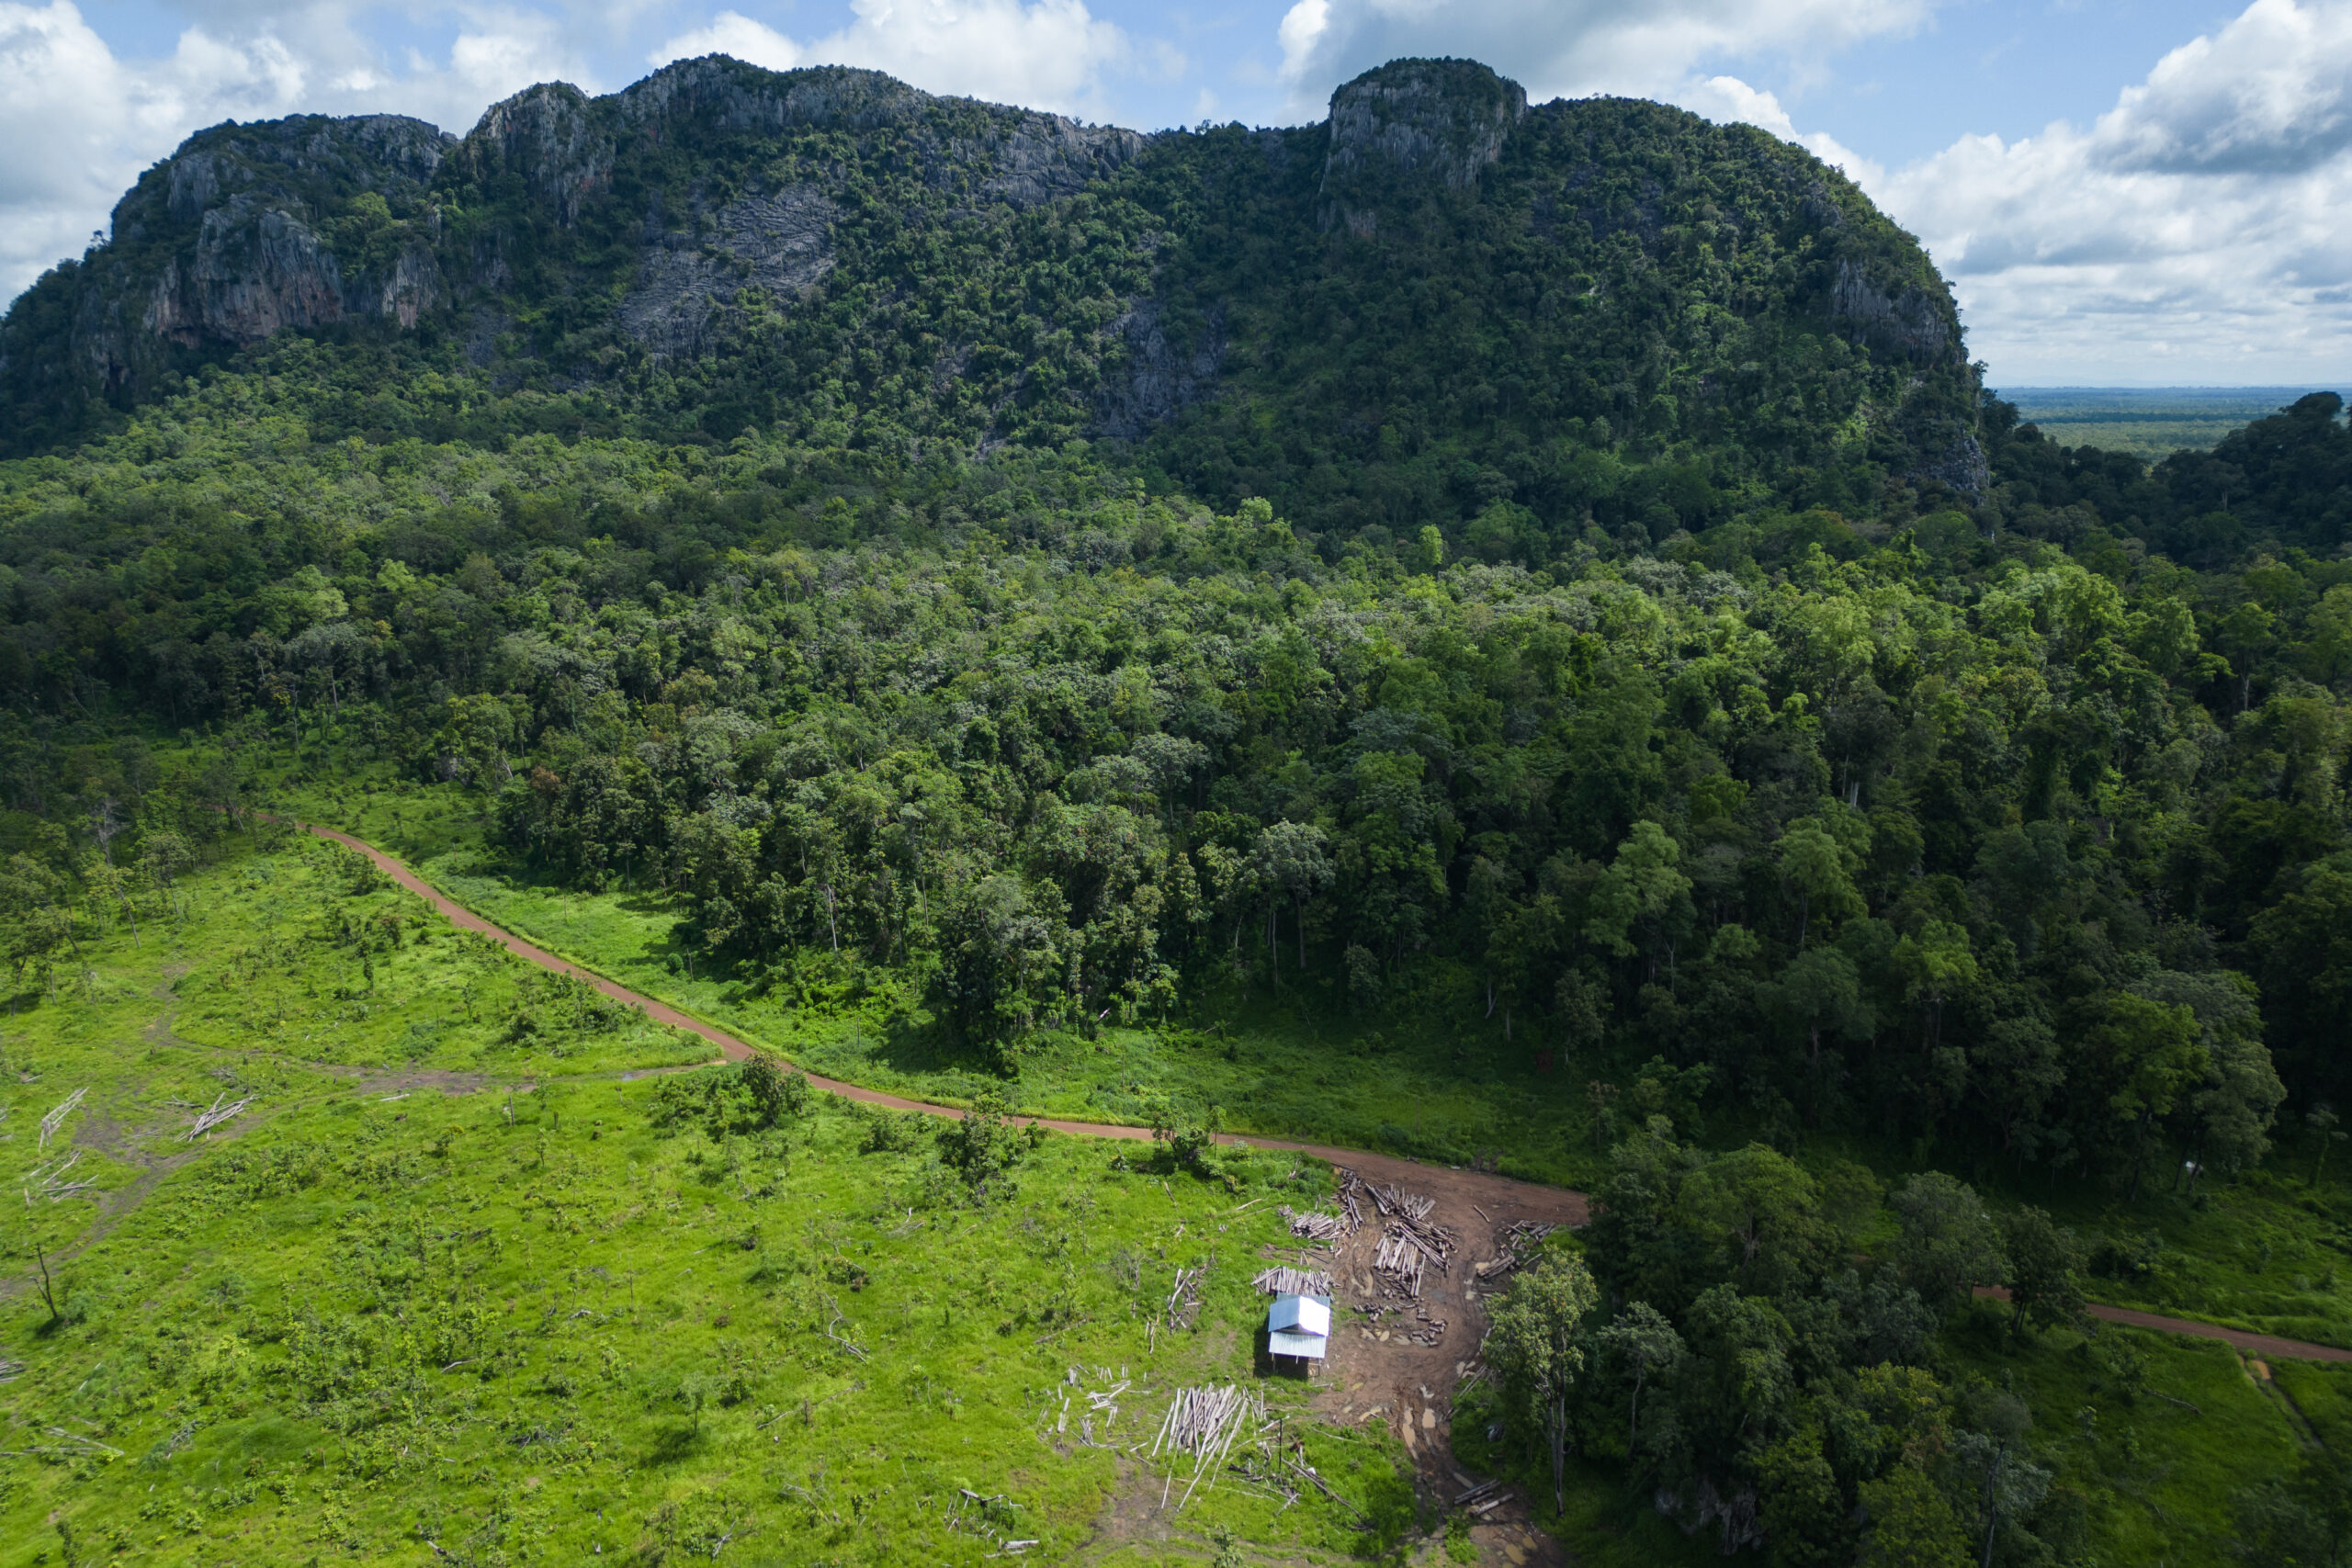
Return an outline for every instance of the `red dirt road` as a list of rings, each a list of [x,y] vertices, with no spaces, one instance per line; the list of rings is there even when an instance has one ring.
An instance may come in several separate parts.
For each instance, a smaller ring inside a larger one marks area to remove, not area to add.
[[[2123,1325],[2223,1341],[2246,1353],[2267,1359],[2291,1359],[2332,1362],[2352,1362],[2352,1350],[2299,1341],[2130,1309],[2093,1303],[2086,1308],[2094,1318]],[[1973,1292],[1979,1297],[2006,1301],[2011,1296],[2005,1287],[1982,1286]]]
[[[295,827],[361,853],[399,885],[425,900],[458,928],[486,935],[532,964],[581,979],[614,999],[640,1008],[654,1021],[700,1035],[730,1060],[752,1055],[753,1048],[721,1029],[555,955],[458,905],[388,853],[349,834],[318,825],[296,821]],[[1306,1153],[1352,1168],[1371,1181],[1408,1180],[1421,1188],[1462,1189],[1469,1199],[1514,1205],[1518,1212],[1558,1224],[1581,1226],[1590,1216],[1585,1194],[1480,1172],[1460,1171],[1393,1156],[1268,1138],[1219,1134],[1217,1142]],[[886,1108],[961,1119],[960,1109],[910,1100],[809,1073],[811,1086],[856,1101]],[[1149,1141],[1150,1132],[1141,1127],[1031,1117],[1025,1120],[1054,1131],[1087,1137]]]

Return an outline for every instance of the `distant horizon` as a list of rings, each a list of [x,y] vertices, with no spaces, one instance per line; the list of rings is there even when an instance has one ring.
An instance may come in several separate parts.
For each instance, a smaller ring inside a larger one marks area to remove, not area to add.
[[[2343,389],[2302,382],[2267,383],[2208,383],[2195,382],[2143,383],[2042,382],[1988,384],[1995,391],[2154,392],[2182,391],[2245,393],[2271,393],[2290,391],[2339,390]],[[2342,378],[2346,386],[2352,386],[2352,373]]]

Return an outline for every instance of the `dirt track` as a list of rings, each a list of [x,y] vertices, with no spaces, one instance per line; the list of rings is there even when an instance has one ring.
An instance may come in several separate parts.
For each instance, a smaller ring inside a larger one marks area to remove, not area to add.
[[[1270,1138],[1220,1134],[1217,1142],[1302,1152],[1350,1167],[1372,1181],[1404,1180],[1445,1199],[1453,1188],[1492,1209],[1498,1204],[1512,1205],[1517,1215],[1580,1226],[1589,1216],[1585,1194],[1479,1172],[1463,1171],[1386,1156]],[[451,900],[393,857],[352,835],[313,824],[298,822],[294,826],[366,855],[381,871],[426,901],[459,928],[486,935],[534,964],[582,979],[610,998],[644,1010],[650,1019],[704,1037],[729,1059],[745,1059],[753,1048],[719,1028],[552,954]],[[885,1108],[961,1119],[962,1110],[908,1099],[810,1073],[810,1085],[842,1097]],[[1047,1129],[1088,1137],[1148,1141],[1148,1129],[1125,1125],[1028,1117]]]
[[[2128,1326],[2224,1341],[2245,1353],[2258,1357],[2292,1359],[2333,1362],[2352,1362],[2352,1350],[2304,1342],[2132,1309],[2092,1303],[2086,1309],[2094,1318]],[[1984,1286],[1974,1290],[1979,1297],[2007,1301],[2010,1293],[2005,1287]]]

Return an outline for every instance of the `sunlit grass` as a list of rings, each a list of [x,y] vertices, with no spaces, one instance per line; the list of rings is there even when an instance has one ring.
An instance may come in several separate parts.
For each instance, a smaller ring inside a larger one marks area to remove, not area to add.
[[[0,1461],[0,1562],[402,1560],[441,1548],[469,1562],[669,1551],[760,1562],[978,1562],[995,1542],[944,1522],[960,1488],[1003,1498],[988,1526],[1057,1561],[1091,1538],[1114,1489],[1162,1479],[1133,1455],[1178,1383],[1253,1375],[1255,1249],[1284,1234],[1267,1197],[1309,1201],[1328,1186],[1322,1167],[1282,1155],[1221,1150],[1209,1179],[1126,1167],[1145,1152],[1049,1136],[1019,1168],[1013,1194],[977,1208],[934,1155],[928,1118],[878,1138],[872,1121],[828,1096],[774,1131],[730,1136],[655,1124],[660,1066],[708,1053],[643,1020],[575,1016],[537,974],[495,946],[420,921],[360,962],[345,920],[414,911],[414,900],[354,875],[355,858],[303,839],[272,840],[188,879],[185,926],[91,939],[92,983],[21,1007],[6,1032],[6,1161],[19,1177],[44,1157],[23,1133],[75,1086],[91,1091],[48,1153],[87,1146],[96,1193],[38,1205],[6,1239],[11,1274],[30,1273],[37,1237],[52,1260],[63,1322],[21,1290],[0,1309],[0,1353],[26,1366],[0,1393],[15,1459]],[[1170,1521],[1176,1552],[1225,1527],[1283,1552],[1350,1553],[1363,1540],[1329,1504],[1282,1507],[1225,1486]],[[1400,1530],[1413,1520],[1392,1442],[1307,1436],[1308,1450],[1335,1485]],[[1148,1328],[1179,1265],[1216,1260],[1194,1329]],[[192,1109],[224,1092],[255,1104],[212,1141],[182,1142]],[[94,1199],[146,1181],[102,1224]],[[1114,1419],[1084,1397],[1124,1382]],[[1278,1412],[1304,1393],[1269,1382]]]

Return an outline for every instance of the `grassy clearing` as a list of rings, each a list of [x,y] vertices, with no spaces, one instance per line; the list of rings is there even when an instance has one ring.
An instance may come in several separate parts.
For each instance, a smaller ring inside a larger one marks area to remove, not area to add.
[[[2352,1454],[2352,1364],[2281,1359],[2269,1364],[2274,1381],[2308,1423],[2314,1437],[2335,1454]]]
[[[2189,1197],[2160,1193],[2131,1208],[2077,1192],[2052,1206],[2060,1218],[2107,1243],[2093,1285],[2097,1300],[2320,1344],[2352,1348],[2352,1193],[2339,1179],[2311,1184],[2308,1162],[2293,1148],[2268,1166]]]
[[[2109,1562],[2234,1562],[2233,1499],[2240,1491],[2296,1473],[2302,1454],[2284,1410],[2258,1387],[2235,1351],[2218,1342],[2105,1326],[2094,1339],[2057,1331],[2019,1343],[2008,1334],[2008,1314],[1996,1303],[1978,1303],[1947,1330],[1943,1346],[1957,1368],[2013,1390],[2026,1400],[2035,1421],[2030,1440],[2035,1461],[2054,1472],[2054,1506],[2080,1513],[2080,1538]]]
[[[1057,1032],[1036,1042],[1008,1087],[968,1059],[944,1051],[922,1023],[920,1000],[890,986],[782,986],[766,990],[702,971],[674,933],[679,911],[655,894],[584,895],[518,881],[481,850],[478,798],[443,788],[320,789],[293,791],[298,809],[393,849],[461,901],[542,944],[788,1055],[814,1071],[915,1098],[963,1104],[985,1087],[1006,1087],[1023,1109],[1063,1118],[1148,1122],[1154,1096],[1178,1095],[1221,1107],[1230,1128],[1462,1163],[1497,1150],[1507,1173],[1571,1185],[1590,1184],[1603,1172],[1580,1085],[1599,1068],[1568,1061],[1548,1075],[1526,1070],[1532,1053],[1505,1054],[1496,1027],[1451,1031],[1429,1021],[1449,1012],[1434,991],[1403,1025],[1357,1026],[1311,981],[1296,1000],[1231,998],[1163,1029],[1104,1029],[1095,1040]],[[1996,1171],[1978,1177],[1987,1193],[2044,1205],[2106,1251],[2096,1299],[2319,1343],[2352,1347],[2352,1188],[2342,1172],[2312,1187],[2306,1153],[2293,1143],[2271,1166],[2224,1184],[2209,1180],[2195,1198],[2157,1190],[2128,1208],[2098,1182],[2007,1182]],[[1858,1157],[1890,1178],[1933,1159],[1826,1138],[1806,1157]],[[1715,1142],[1736,1144],[1748,1135],[1733,1106],[1716,1117]]]
[[[768,1562],[977,1562],[1006,1537],[1039,1540],[1038,1556],[1199,1561],[1214,1529],[1308,1561],[1403,1540],[1416,1524],[1397,1449],[1382,1437],[1304,1431],[1308,1455],[1381,1529],[1368,1537],[1329,1502],[1279,1506],[1225,1485],[1128,1540],[1115,1500],[1164,1479],[1122,1448],[1148,1436],[1174,1386],[1253,1374],[1255,1249],[1282,1233],[1272,1202],[1323,1191],[1322,1167],[1262,1152],[1220,1153],[1209,1176],[1121,1168],[1117,1148],[1049,1136],[1015,1170],[1016,1190],[981,1208],[935,1153],[933,1122],[870,1115],[823,1096],[776,1127],[746,1134],[661,1119],[683,1078],[643,1071],[703,1058],[705,1047],[620,1009],[603,1016],[490,943],[455,935],[337,850],[283,834],[186,881],[183,921],[90,944],[91,980],[51,999],[24,998],[7,1029],[3,1158],[16,1178],[77,1148],[96,1189],[32,1209],[7,1235],[8,1274],[20,1282],[49,1255],[58,1312],[21,1284],[0,1303],[0,1355],[25,1367],[1,1392],[0,1562],[398,1560],[493,1562],[619,1554]],[[1216,1259],[1195,1326],[1147,1328],[1177,1267]],[[183,1142],[193,1110],[224,1091],[255,1104],[211,1141]],[[40,1117],[76,1087],[90,1091],[45,1151],[35,1148]],[[1270,1407],[1295,1414],[1303,1392],[1269,1380]],[[1115,1418],[1085,1397],[1124,1384]],[[954,1511],[963,1488],[1000,1501]]]

